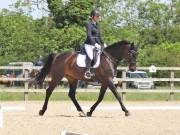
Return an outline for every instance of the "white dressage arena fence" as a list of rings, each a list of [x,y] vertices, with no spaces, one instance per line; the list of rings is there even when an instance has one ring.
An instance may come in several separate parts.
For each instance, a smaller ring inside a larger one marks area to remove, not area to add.
[[[167,78],[127,78],[126,75],[126,71],[128,71],[128,67],[117,67],[117,70],[122,72],[122,77],[120,78],[113,78],[114,82],[122,82],[122,88],[119,92],[123,93],[122,94],[123,100],[126,100],[126,97],[127,93],[150,93],[169,93],[169,99],[173,101],[174,99],[175,101],[175,95],[176,93],[180,93],[180,91],[179,87],[176,87],[176,83],[180,82],[180,78],[177,78],[177,74],[179,70],[180,72],[180,67],[156,67],[157,72],[162,71],[168,71],[166,72],[170,74],[165,77]],[[31,78],[26,77],[24,73],[24,77],[26,78],[13,78],[5,76],[6,77],[0,77],[0,81],[8,81],[12,82],[17,81],[24,82],[24,89],[19,90],[17,89],[6,89],[0,90],[0,92],[19,92],[24,93],[24,100],[27,101],[29,93],[36,92],[44,93],[44,90],[40,89],[29,89],[28,85]],[[171,85],[170,86],[164,89],[165,88],[162,88],[147,90],[138,89],[136,90],[127,89],[126,86],[127,82],[129,82],[130,81],[136,81],[140,82],[143,81],[164,82],[162,83],[167,82]],[[0,71],[3,70],[17,70],[15,69],[27,70],[29,74],[32,69],[40,69],[43,67],[35,66],[0,66]],[[149,71],[149,68],[151,67],[137,67],[137,70]],[[80,89],[79,91],[84,92],[95,92],[97,91],[85,89],[84,91]],[[49,82],[51,79],[52,78],[47,78],[44,80]],[[68,79],[64,78],[61,80],[67,82],[67,80]],[[62,91],[54,91],[57,92],[64,92]],[[66,92],[68,91],[63,91]]]
[[[3,112],[6,111],[25,111],[25,107],[23,106],[1,106],[0,104],[0,128],[3,128]]]
[[[82,134],[73,132],[67,131],[63,131],[62,130],[61,135],[88,135],[86,134]]]

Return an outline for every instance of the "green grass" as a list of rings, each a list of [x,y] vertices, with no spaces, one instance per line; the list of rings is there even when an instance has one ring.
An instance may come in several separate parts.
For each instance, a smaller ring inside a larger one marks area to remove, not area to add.
[[[127,101],[166,101],[170,99],[170,97],[168,93],[127,93],[126,96]],[[24,100],[24,94],[22,93],[7,93],[4,92],[0,93],[0,101],[20,101]],[[98,93],[84,93],[79,92],[78,94],[77,92],[77,99],[83,101],[96,101],[98,97]],[[53,93],[50,99],[52,101],[65,101],[70,100],[68,96],[68,93],[63,93],[63,92],[61,93]],[[44,100],[45,96],[45,94],[41,93],[29,93],[29,97],[28,97],[30,101],[36,100],[36,101],[40,100]],[[113,93],[106,93],[104,100],[105,101],[116,101],[116,100],[112,94]],[[180,93],[176,93],[174,96],[174,99],[180,101]]]
[[[165,101],[170,99],[168,98],[170,98],[168,93],[128,93],[127,96],[127,100],[134,101]],[[180,93],[179,96],[180,98]]]
[[[0,93],[0,102],[1,100],[4,101],[18,101],[23,100],[23,95],[24,97],[23,93],[6,93],[2,92],[4,93]]]

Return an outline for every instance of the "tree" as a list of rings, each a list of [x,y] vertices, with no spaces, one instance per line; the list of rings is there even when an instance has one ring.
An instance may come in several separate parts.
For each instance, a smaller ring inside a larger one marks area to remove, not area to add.
[[[158,66],[180,66],[180,62],[179,64],[180,58],[180,43],[178,42],[176,43],[162,43],[156,46],[147,46],[143,49],[139,50],[139,55],[138,59],[139,65],[144,66],[150,66],[152,64]]]
[[[47,0],[48,4],[48,8],[49,8],[53,16],[56,23],[56,25],[58,28],[62,28],[68,25],[76,24],[80,25],[84,25],[87,19],[87,17],[92,9],[92,4],[93,6],[92,0],[86,0],[88,1],[81,0],[75,1],[77,0],[71,0],[65,3],[64,4],[62,0]]]
[[[11,61],[33,61],[40,55],[46,56],[51,53],[80,50],[83,43],[86,37],[86,31],[85,26],[88,20],[89,14],[92,9],[96,9],[100,10],[102,16],[101,27],[103,40],[109,45],[120,40],[128,40],[131,42],[135,42],[139,47],[139,53],[138,60],[140,65],[150,65],[155,62],[158,65],[168,65],[167,62],[171,65],[178,66],[179,54],[178,46],[180,46],[180,23],[179,8],[180,2],[177,0],[170,0],[169,3],[163,3],[158,0],[144,0],[146,1],[138,0],[123,0],[119,1],[115,0],[72,0],[65,2],[62,0],[47,0],[50,13],[49,17],[44,17],[34,20],[30,15],[32,8],[29,3],[25,2],[19,1],[13,6],[11,11],[4,9],[0,11],[0,64],[7,63]],[[177,55],[176,60],[172,59],[174,55]],[[167,50],[168,45],[171,48]],[[43,1],[40,0],[36,2]]]
[[[142,39],[143,45],[152,44],[159,44],[162,42],[171,42],[169,41],[175,42],[179,41],[180,38],[179,38],[176,36],[173,38],[172,39],[171,35],[177,35],[177,34],[180,29],[179,24],[175,23],[177,22],[176,16],[178,16],[179,15],[175,13],[178,11],[178,6],[173,6],[173,10],[172,8],[172,4],[170,2],[169,4],[163,3],[158,2],[158,0],[152,0],[154,1],[149,0],[142,2],[141,2],[138,7],[138,14],[139,24],[141,29],[139,31],[141,39]],[[180,2],[174,1],[172,0],[173,5],[178,5]]]

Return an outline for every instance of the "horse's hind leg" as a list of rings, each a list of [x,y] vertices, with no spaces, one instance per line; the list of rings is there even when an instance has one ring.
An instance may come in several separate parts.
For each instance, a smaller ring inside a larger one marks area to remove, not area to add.
[[[49,86],[46,91],[46,95],[43,107],[42,108],[39,112],[39,115],[42,116],[45,112],[47,109],[48,102],[51,95],[53,91],[57,85],[58,83],[62,78],[61,76],[55,75],[57,76],[53,77],[51,81]]]
[[[47,109],[48,102],[49,98],[51,95],[55,87],[56,86],[49,86],[46,91],[46,95],[44,104],[42,108],[39,112],[39,115],[42,116],[45,112]]]
[[[77,111],[78,111],[80,116],[85,116],[85,114],[82,109],[78,102],[77,103],[76,95],[75,97],[76,93],[77,84],[78,80],[68,78],[69,86],[70,90],[69,88],[69,94],[68,95],[74,104],[77,109]]]

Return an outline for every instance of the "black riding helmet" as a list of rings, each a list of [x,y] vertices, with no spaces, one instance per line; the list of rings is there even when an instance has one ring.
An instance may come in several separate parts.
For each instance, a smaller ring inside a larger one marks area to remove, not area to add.
[[[98,16],[99,18],[100,14],[97,10],[92,10],[90,14],[91,17]]]

